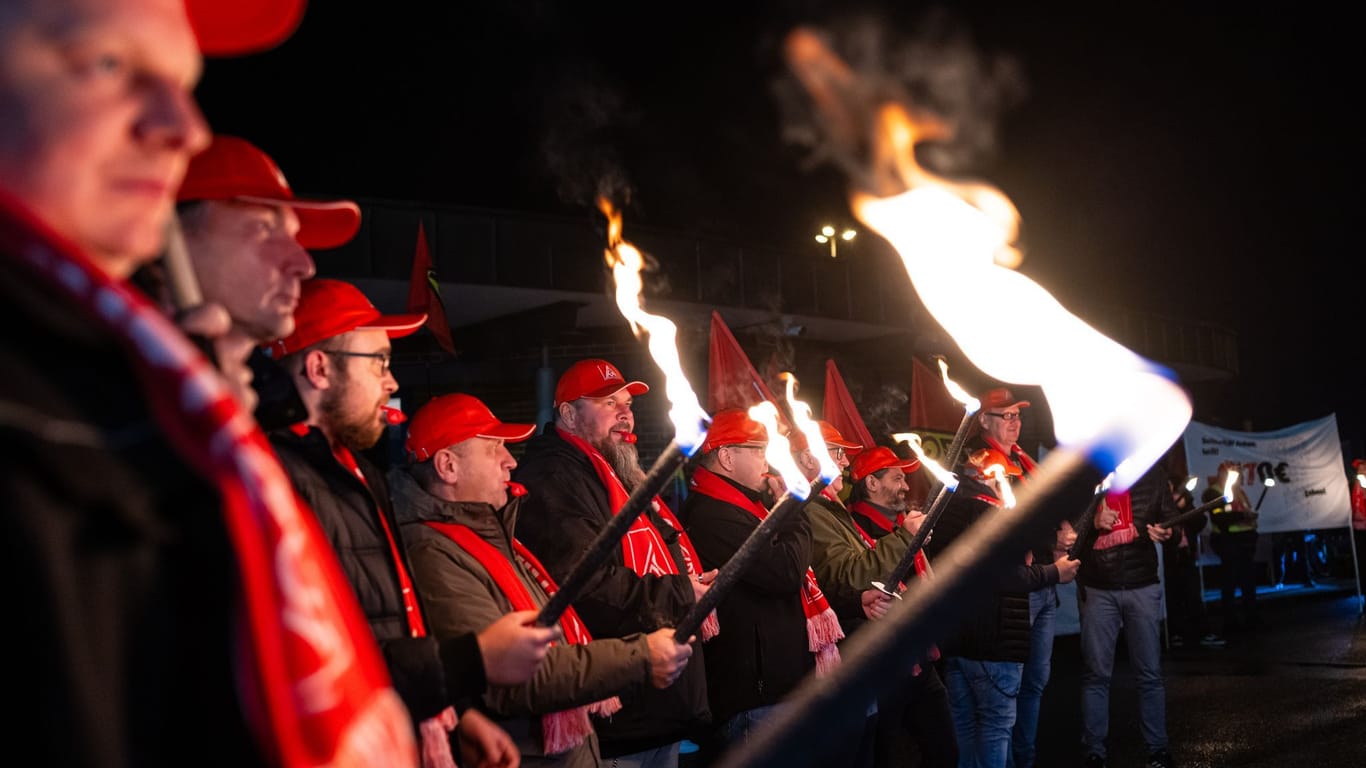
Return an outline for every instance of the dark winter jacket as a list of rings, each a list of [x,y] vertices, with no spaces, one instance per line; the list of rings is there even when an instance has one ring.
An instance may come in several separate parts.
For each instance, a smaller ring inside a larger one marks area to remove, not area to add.
[[[1113,590],[1133,589],[1158,583],[1158,557],[1154,543],[1148,536],[1147,525],[1169,520],[1177,515],[1175,503],[1167,487],[1165,477],[1160,467],[1154,466],[1129,489],[1133,521],[1138,535],[1132,542],[1097,550],[1086,541],[1081,548],[1081,565],[1076,579],[1080,587]],[[1093,540],[1101,532],[1093,527],[1088,539]]]
[[[552,423],[529,444],[512,478],[529,489],[520,509],[517,535],[556,580],[562,582],[616,511],[609,508],[607,492],[587,456],[562,438]],[[620,547],[598,568],[573,606],[594,637],[621,637],[673,625],[687,614],[695,599],[676,531],[652,510],[645,511],[664,538],[679,575],[640,576],[627,567]],[[681,677],[665,691],[643,686],[635,696],[623,697],[623,709],[609,720],[596,723],[603,757],[610,758],[666,745],[694,735],[711,720],[706,698],[704,653],[695,651]]]
[[[822,590],[838,617],[847,639],[868,621],[862,609],[861,597],[864,590],[873,589],[873,581],[885,582],[908,549],[911,537],[904,528],[898,527],[870,548],[858,532],[848,510],[839,502],[833,501],[821,494],[817,494],[804,507],[811,523],[813,536],[812,566]]]
[[[788,694],[815,665],[809,645],[801,590],[811,561],[812,543],[810,526],[802,510],[782,521],[740,575],[716,609],[722,632],[705,644],[708,696],[714,719],[721,724],[736,713],[777,702]],[[687,498],[688,531],[705,569],[722,568],[739,549],[761,522],[752,512],[695,491]],[[762,495],[718,475],[724,481],[748,498],[759,502]]]
[[[1030,646],[1029,592],[1059,582],[1058,568],[1052,564],[1025,564],[1025,552],[1021,552],[1018,563],[998,573],[994,592],[976,597],[956,632],[951,634],[941,645],[944,654],[982,661],[1024,662],[1028,659]],[[961,476],[958,488],[950,497],[944,512],[926,543],[925,552],[932,562],[983,517],[997,511],[997,507],[983,498],[994,498],[994,490],[965,476]]]
[[[452,704],[462,709],[485,689],[484,667],[475,636],[471,634],[442,640],[410,635],[392,548],[379,519],[382,514],[396,539],[399,554],[404,551],[399,529],[393,516],[384,475],[361,454],[354,457],[365,479],[364,483],[335,459],[324,433],[313,427],[303,436],[289,429],[273,432],[270,438],[297,491],[316,514],[382,650],[395,687],[416,722],[433,717]]]

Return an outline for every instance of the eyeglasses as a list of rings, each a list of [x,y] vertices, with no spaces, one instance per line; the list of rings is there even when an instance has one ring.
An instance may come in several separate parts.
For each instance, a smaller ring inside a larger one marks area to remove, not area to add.
[[[831,448],[828,448],[831,458],[836,461],[844,459],[846,455],[846,449],[842,447],[835,447]]]
[[[1017,412],[1012,413],[1008,412],[1004,413],[994,412],[987,412],[987,415],[999,418],[1004,421],[1011,422],[1020,421],[1021,417],[1021,414]]]
[[[324,350],[327,354],[351,357],[367,358],[380,362],[380,368],[379,372],[381,376],[389,372],[392,358],[392,354],[387,352],[374,352],[368,353],[339,350]]]

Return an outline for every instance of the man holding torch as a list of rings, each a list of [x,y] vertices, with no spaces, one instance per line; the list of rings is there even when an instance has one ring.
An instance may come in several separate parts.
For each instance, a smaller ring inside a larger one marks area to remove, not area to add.
[[[579,560],[645,477],[635,449],[633,398],[650,391],[644,382],[626,380],[616,366],[603,359],[585,359],[572,364],[557,382],[554,398],[555,420],[530,441],[512,479],[536,491],[522,501],[518,537],[557,582],[563,583]],[[621,539],[620,555],[598,567],[572,605],[595,638],[616,638],[675,625],[706,590],[714,573],[703,574],[692,544],[669,508],[657,496]],[[644,688],[623,697],[621,711],[597,727],[602,756],[622,766],[676,767],[681,741],[696,734],[709,722],[704,659],[694,657],[675,684],[664,690]],[[704,640],[716,632],[715,622],[705,622],[701,632]]]
[[[769,537],[716,609],[724,631],[706,645],[708,698],[715,722],[718,750],[745,739],[751,729],[774,709],[802,678],[822,664],[833,664],[839,657],[834,643],[844,635],[811,570],[811,530],[804,513],[788,516]],[[749,417],[743,409],[726,409],[715,414],[702,447],[700,465],[693,474],[685,507],[689,533],[705,566],[723,567],[742,547],[769,512],[764,500],[768,437],[765,426]]]
[[[519,508],[527,489],[509,482],[509,472],[517,464],[504,444],[527,439],[534,425],[501,423],[479,399],[458,392],[438,397],[425,404],[410,421],[406,446],[413,463],[388,473],[395,512],[407,543],[414,583],[423,597],[432,634],[439,639],[471,634],[515,611],[542,608],[556,584],[515,536]],[[492,685],[483,697],[484,706],[515,740],[525,765],[596,766],[602,762],[590,715],[613,716],[620,706],[619,693],[643,684],[665,689],[681,675],[693,650],[691,645],[675,643],[672,628],[618,638],[593,639],[571,607],[558,620],[566,641],[551,647],[542,666],[530,680],[516,685]]]

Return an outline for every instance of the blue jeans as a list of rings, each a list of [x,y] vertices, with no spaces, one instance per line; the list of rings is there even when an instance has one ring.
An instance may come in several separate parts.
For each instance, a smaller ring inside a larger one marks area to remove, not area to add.
[[[1042,695],[1050,677],[1058,600],[1056,586],[1049,586],[1029,593],[1031,627],[1030,656],[1023,668],[1020,690],[1017,700],[1017,715],[1012,734],[1010,767],[1015,768],[1033,768],[1036,756],[1037,733]]]
[[[758,707],[740,712],[727,719],[718,730],[718,736],[727,749],[747,741],[754,729],[765,719],[787,705],[783,704],[772,704]]]
[[[960,657],[946,657],[946,683],[959,753],[958,768],[1005,768],[1009,756],[1012,730],[1016,717],[1016,699],[1020,690],[1023,664],[1014,662],[977,661]]]
[[[604,764],[613,768],[677,768],[679,763],[680,741],[671,744],[631,754],[602,760]]]
[[[1104,590],[1087,587],[1080,589],[1081,649],[1083,660],[1082,693],[1082,742],[1084,750],[1104,757],[1109,717],[1109,690],[1119,632],[1123,629],[1139,697],[1140,733],[1150,753],[1168,747],[1165,719],[1165,689],[1160,664],[1161,644],[1159,626],[1161,615],[1161,584],[1127,590]]]

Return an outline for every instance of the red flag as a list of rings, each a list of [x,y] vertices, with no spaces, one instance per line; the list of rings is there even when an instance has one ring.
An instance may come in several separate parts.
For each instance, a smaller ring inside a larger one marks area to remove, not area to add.
[[[963,417],[964,409],[948,392],[940,375],[917,359],[913,359],[912,385],[910,400],[910,424],[913,429],[945,432],[952,435],[956,432]]]
[[[825,387],[822,413],[823,419],[832,425],[843,435],[869,448],[876,444],[858,410],[833,359],[828,359],[826,366]]]
[[[455,354],[454,344],[425,235],[425,231],[420,219],[415,255],[412,268],[407,306],[408,312],[425,312],[428,316],[426,326],[435,337],[441,347],[451,354]]]
[[[713,414],[720,410],[728,408],[748,408],[765,400],[772,402],[778,409],[780,422],[787,426],[783,405],[772,393],[759,375],[718,312],[713,311],[711,319],[708,382],[708,411]]]

